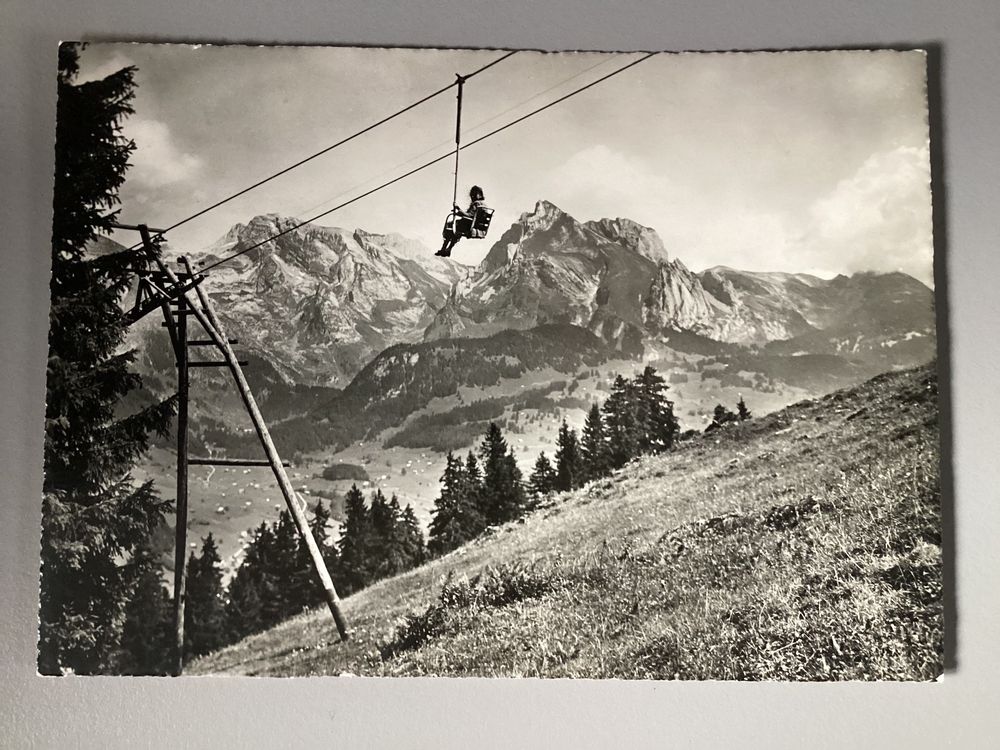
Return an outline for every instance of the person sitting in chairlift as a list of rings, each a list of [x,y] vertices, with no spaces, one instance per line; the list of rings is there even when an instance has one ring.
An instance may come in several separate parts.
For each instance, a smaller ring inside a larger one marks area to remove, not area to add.
[[[453,204],[453,213],[450,221],[446,225],[443,233],[444,241],[440,250],[434,254],[440,257],[449,257],[453,248],[462,237],[473,238],[474,226],[474,221],[477,211],[486,208],[483,191],[480,187],[474,185],[470,190],[469,195],[471,203],[466,211],[462,211],[457,204]]]

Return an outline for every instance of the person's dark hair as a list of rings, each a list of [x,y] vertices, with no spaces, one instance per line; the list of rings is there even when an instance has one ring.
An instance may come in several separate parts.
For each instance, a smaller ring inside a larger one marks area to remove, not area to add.
[[[484,194],[482,188],[474,184],[470,190],[469,194],[471,200],[484,200]]]

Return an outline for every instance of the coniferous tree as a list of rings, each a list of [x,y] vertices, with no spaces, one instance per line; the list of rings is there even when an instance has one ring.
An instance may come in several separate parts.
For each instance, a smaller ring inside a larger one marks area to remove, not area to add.
[[[481,507],[483,516],[488,524],[500,524],[516,518],[524,509],[526,500],[522,483],[522,476],[512,452],[503,436],[499,426],[495,422],[491,422],[480,448],[480,454],[483,465],[482,499]]]
[[[529,480],[529,484],[532,494],[537,497],[541,497],[554,491],[556,482],[556,472],[545,453],[541,452],[536,460],[532,474]]]
[[[160,566],[144,555],[145,566],[126,607],[118,669],[119,673],[131,675],[161,675],[169,673],[168,659],[171,652],[172,616],[171,599],[165,587]]]
[[[281,604],[281,620],[309,606],[309,590],[313,587],[309,567],[303,566],[301,553],[302,541],[289,510],[282,510],[275,526],[272,571],[278,587]]]
[[[509,499],[507,505],[510,510],[509,520],[519,517],[526,509],[528,505],[523,476],[517,462],[513,447],[510,447],[505,458],[505,469],[504,476],[508,484],[506,492]]]
[[[407,563],[407,568],[415,567],[423,563],[426,557],[426,550],[423,532],[411,505],[407,504],[402,512],[401,517],[403,548]]]
[[[578,439],[576,431],[568,426],[567,422],[563,419],[557,438],[557,451],[555,455],[556,470],[555,490],[560,491],[568,491],[581,485],[583,481],[583,468]]]
[[[284,610],[284,604],[281,597],[280,583],[275,574],[276,567],[275,540],[276,524],[272,525],[263,521],[256,534],[252,552],[248,549],[247,560],[255,563],[254,579],[257,583],[257,589],[261,606],[260,616],[263,627],[267,627],[281,620]]]
[[[435,555],[444,554],[464,542],[459,533],[458,513],[458,486],[461,469],[457,466],[453,452],[449,451],[446,457],[446,466],[441,478],[442,489],[431,512],[432,517],[429,527],[428,549]]]
[[[591,407],[583,428],[580,448],[581,452],[584,478],[588,480],[604,476],[608,473],[610,461],[606,436],[600,407],[595,403]]]
[[[483,532],[488,525],[484,507],[484,473],[480,468],[478,460],[474,452],[470,450],[467,454],[465,462],[465,471],[461,478],[460,501],[461,512],[466,535],[471,539]]]
[[[639,454],[640,430],[637,421],[637,402],[635,385],[618,375],[613,383],[610,395],[604,405],[605,424],[608,443],[608,457],[611,468],[619,468]]]
[[[406,563],[402,550],[403,544],[401,522],[401,508],[395,495],[387,502],[381,490],[377,490],[372,499],[370,515],[371,519],[372,535],[373,580],[391,576],[405,569]]]
[[[638,399],[637,420],[641,428],[639,451],[643,453],[654,453],[671,449],[679,426],[673,412],[673,403],[666,398],[665,394],[667,387],[665,380],[657,374],[654,368],[647,365],[642,372],[635,380],[635,391]]]
[[[747,406],[741,394],[739,401],[737,405],[738,409],[738,420],[743,421],[750,419],[752,415],[751,411],[747,407]]]
[[[227,587],[225,607],[225,627],[227,639],[233,642],[265,628],[262,612],[263,608],[261,594],[262,585],[260,571],[254,570],[255,564],[249,557],[241,565]]]
[[[309,521],[310,530],[335,585],[339,586],[339,562],[336,546],[330,541],[329,528],[330,514],[322,500],[318,500]],[[300,598],[303,607],[316,606],[324,601],[324,595],[307,546],[301,536],[298,541],[298,558],[297,567],[300,577],[298,584],[301,588]]]
[[[392,571],[388,575],[393,575],[406,570],[410,567],[410,560],[407,550],[406,530],[403,523],[403,511],[397,496],[393,493],[389,502],[389,508],[392,519],[392,524],[389,548],[390,552],[387,556],[387,569]]]
[[[467,454],[465,464],[465,472],[463,478],[462,491],[464,494],[465,505],[478,509],[481,507],[481,497],[483,478],[478,461],[473,451],[470,450]],[[481,529],[477,529],[475,533],[478,534]]]
[[[251,633],[257,632],[280,621],[283,611],[280,595],[280,586],[273,573],[274,527],[266,522],[262,522],[247,545],[244,559],[228,586],[225,609],[227,634],[230,640],[237,640]]]
[[[317,545],[323,553],[325,559],[331,548],[328,525],[330,521],[330,513],[322,501],[318,500],[316,505],[313,509],[313,513],[312,517],[309,521],[309,526],[313,537]]]
[[[361,589],[371,580],[371,523],[368,509],[365,504],[364,497],[355,484],[346,494],[344,506],[345,517],[343,522],[339,547],[339,554],[346,592],[350,593]]]
[[[225,642],[225,619],[221,565],[221,561],[213,535],[209,533],[204,539],[200,556],[192,552],[189,559],[184,614],[185,653],[190,656],[203,654],[221,647]]]
[[[128,471],[145,451],[150,433],[165,434],[175,405],[172,400],[128,414],[120,407],[124,398],[142,385],[138,376],[129,370],[135,353],[121,351],[126,329],[119,304],[130,284],[132,255],[125,252],[90,258],[84,250],[101,233],[109,233],[117,215],[118,194],[134,145],[121,134],[121,122],[131,111],[135,68],[125,68],[102,79],[75,85],[79,52],[73,44],[62,44],[59,55],[52,260],[43,480],[38,668],[43,674],[60,674],[64,669],[86,674],[108,671],[119,648],[127,603],[144,567],[127,563],[158,526],[170,504],[159,499],[149,482],[136,487]]]
[[[469,477],[468,461],[465,465],[450,452],[446,458],[446,467],[441,479],[442,487],[441,493],[436,500],[429,529],[428,549],[432,554],[440,555],[450,551],[476,536],[486,526],[478,506],[479,492],[471,493],[479,484]],[[471,463],[475,466],[474,458]]]

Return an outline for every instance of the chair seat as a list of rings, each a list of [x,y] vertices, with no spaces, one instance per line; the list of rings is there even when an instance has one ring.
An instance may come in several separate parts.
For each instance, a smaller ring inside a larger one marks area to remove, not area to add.
[[[475,213],[471,220],[458,215],[453,211],[446,218],[442,232],[442,236],[446,239],[453,239],[457,237],[465,237],[471,239],[481,239],[486,237],[492,218],[494,210],[489,208],[481,207],[476,209]]]

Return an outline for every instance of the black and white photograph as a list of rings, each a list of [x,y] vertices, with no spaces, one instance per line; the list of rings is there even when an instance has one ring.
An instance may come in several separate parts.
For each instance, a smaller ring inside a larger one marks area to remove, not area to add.
[[[41,675],[550,678],[769,681],[935,681],[944,669],[941,478],[927,53],[921,49],[736,52],[540,52],[531,50],[66,42],[58,48],[55,157],[36,664]]]

